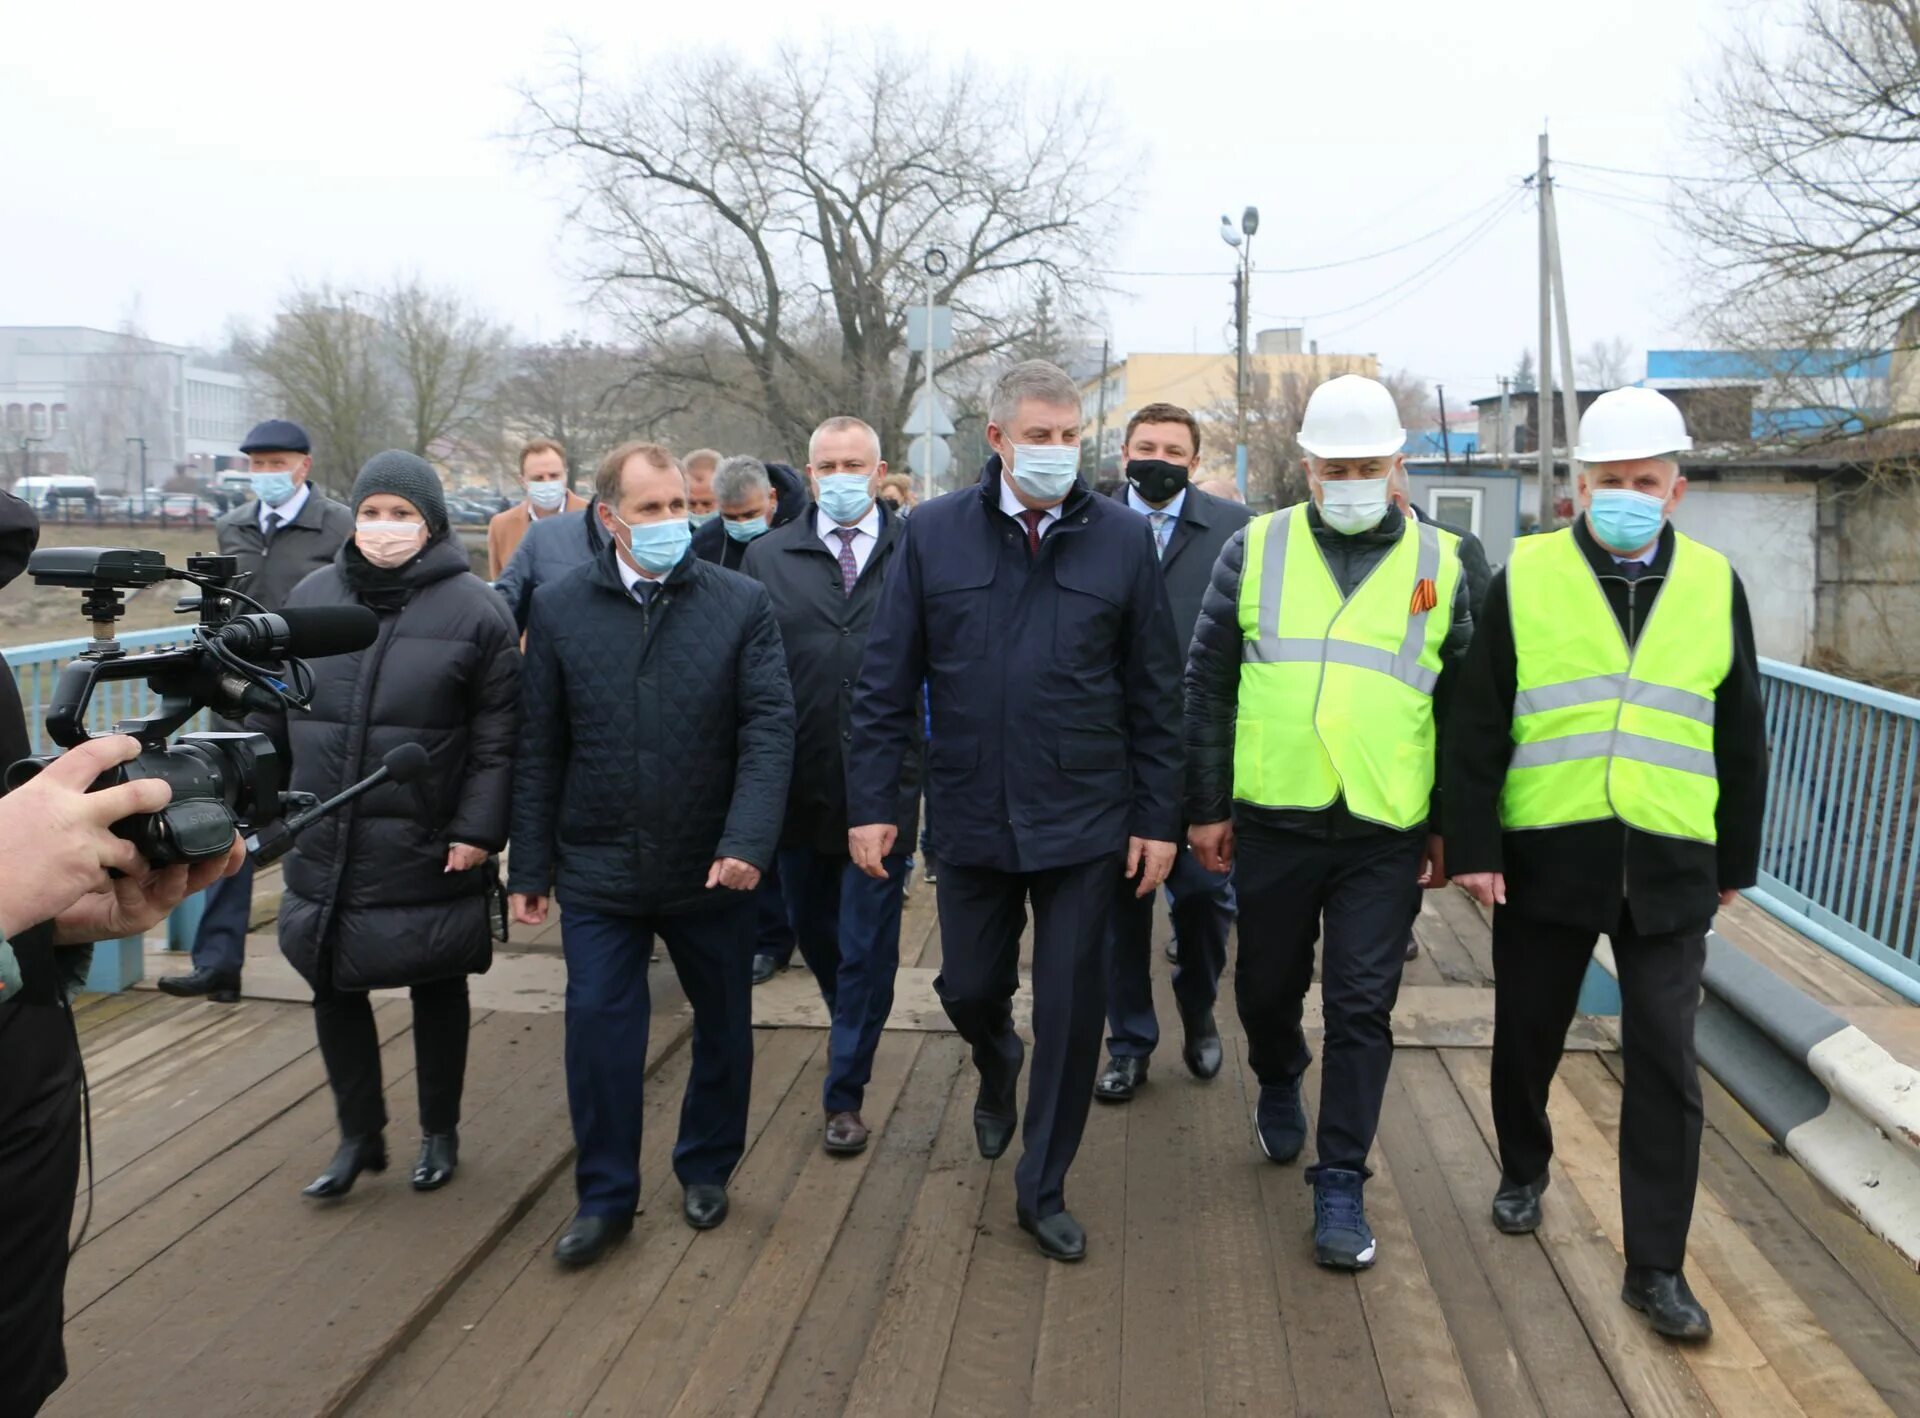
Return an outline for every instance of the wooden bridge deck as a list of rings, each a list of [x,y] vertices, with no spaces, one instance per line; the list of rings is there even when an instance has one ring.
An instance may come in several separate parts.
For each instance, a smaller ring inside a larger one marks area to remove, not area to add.
[[[1048,1264],[1014,1226],[1010,1156],[988,1165],[972,1149],[973,1080],[958,1039],[905,1009],[882,1043],[866,1115],[878,1136],[864,1158],[830,1159],[818,1148],[824,1031],[798,1024],[758,1030],[750,1143],[725,1227],[696,1236],[682,1224],[667,1161],[687,1058],[687,1020],[666,967],[659,967],[643,1181],[647,1202],[632,1240],[593,1271],[560,1273],[547,1255],[572,1206],[558,1014],[476,1008],[460,1175],[447,1191],[419,1197],[404,1185],[413,1110],[407,1006],[380,1002],[397,1168],[326,1208],[297,1195],[332,1150],[332,1113],[305,1008],[261,999],[224,1009],[142,992],[88,1002],[80,1016],[92,1073],[97,1193],[68,1289],[70,1381],[47,1409],[56,1415],[483,1414],[1126,1414],[1821,1414],[1920,1413],[1920,1279],[1817,1189],[1713,1083],[1690,1275],[1718,1324],[1711,1344],[1683,1352],[1654,1337],[1618,1300],[1617,1058],[1603,1046],[1570,1054],[1552,1103],[1560,1154],[1537,1238],[1500,1237],[1485,1215],[1496,1172],[1486,1100],[1489,951],[1485,925],[1462,895],[1430,897],[1407,997],[1425,1001],[1402,1030],[1368,1197],[1381,1263],[1358,1278],[1320,1272],[1308,1259],[1309,1194],[1299,1170],[1262,1161],[1250,1136],[1252,1084],[1229,1000],[1221,1012],[1230,1063],[1211,1085],[1188,1079],[1171,1046],[1133,1105],[1095,1109],[1068,1196],[1091,1236],[1086,1263]],[[906,955],[922,970],[938,964],[928,890],[910,907]],[[1836,1000],[1866,988],[1813,962]],[[1755,926],[1755,951],[1791,949]]]

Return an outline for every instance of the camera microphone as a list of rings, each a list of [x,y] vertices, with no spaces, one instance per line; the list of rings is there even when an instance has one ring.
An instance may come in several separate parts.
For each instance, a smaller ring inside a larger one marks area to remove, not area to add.
[[[289,607],[277,613],[257,613],[238,616],[213,631],[213,637],[242,657],[251,659],[318,658],[358,651],[372,645],[378,634],[378,617],[364,605]]]
[[[269,865],[290,850],[298,833],[355,798],[384,783],[410,784],[425,777],[430,768],[430,758],[426,749],[416,742],[407,742],[397,746],[382,757],[381,767],[366,778],[352,785],[333,797],[309,807],[247,837],[244,844],[255,867]]]

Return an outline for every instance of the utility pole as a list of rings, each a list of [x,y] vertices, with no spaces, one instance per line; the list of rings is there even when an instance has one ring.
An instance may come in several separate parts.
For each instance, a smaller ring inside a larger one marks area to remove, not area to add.
[[[1511,377],[1504,375],[1499,378],[1500,396],[1497,451],[1501,468],[1506,468],[1509,464],[1512,448],[1511,427]]]
[[[1101,462],[1104,455],[1104,436],[1106,424],[1108,373],[1110,365],[1110,340],[1103,334],[1099,381],[1098,408],[1094,461],[1090,483],[1097,482],[1100,476]]]
[[[1539,349],[1534,421],[1537,439],[1537,470],[1538,484],[1537,525],[1540,532],[1549,532],[1556,526],[1554,484],[1552,393],[1552,327],[1551,272],[1548,199],[1549,165],[1548,135],[1544,132],[1539,136],[1536,193],[1539,205],[1538,248]]]
[[[1248,322],[1250,298],[1251,241],[1258,228],[1260,216],[1256,207],[1249,205],[1243,211],[1238,231],[1228,216],[1222,215],[1220,233],[1223,241],[1238,252],[1239,260],[1234,282],[1236,346],[1236,483],[1243,501],[1248,497],[1247,413],[1248,393],[1247,367],[1248,353]]]
[[[1444,466],[1451,470],[1450,441],[1446,409],[1446,404],[1443,385],[1436,385],[1439,424],[1443,453]]]
[[[935,357],[934,323],[935,305],[933,262],[929,258],[925,263],[926,331],[924,404],[925,408],[926,467],[922,474],[921,502],[929,500],[935,495],[932,468],[936,423],[934,371]]]
[[[1576,372],[1573,360],[1564,275],[1557,224],[1557,205],[1550,180],[1543,191],[1552,275],[1552,287],[1558,331],[1558,348],[1562,370],[1562,404],[1570,477],[1574,474],[1573,451],[1578,443],[1578,398]]]

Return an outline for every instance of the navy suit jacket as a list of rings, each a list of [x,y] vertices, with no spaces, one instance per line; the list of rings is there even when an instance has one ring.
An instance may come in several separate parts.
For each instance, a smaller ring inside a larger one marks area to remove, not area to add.
[[[1124,851],[1129,836],[1176,842],[1180,826],[1182,657],[1150,531],[1142,516],[1078,483],[1032,558],[1023,525],[999,510],[1000,460],[990,459],[979,485],[930,500],[906,519],[867,646],[853,703],[848,775],[849,824],[895,822],[894,788],[917,733],[921,685],[927,686],[933,724],[925,777],[931,847],[942,862],[1022,873],[1075,865]]]

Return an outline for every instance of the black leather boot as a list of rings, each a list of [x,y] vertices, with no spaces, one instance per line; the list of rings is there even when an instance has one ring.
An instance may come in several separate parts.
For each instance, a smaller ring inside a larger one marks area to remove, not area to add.
[[[1692,1293],[1682,1272],[1629,1265],[1623,1282],[1622,1299],[1627,1305],[1645,1315],[1654,1330],[1662,1335],[1679,1340],[1703,1340],[1711,1336],[1712,1328],[1709,1315]]]
[[[1537,1229],[1541,1221],[1541,1197],[1548,1186],[1551,1174],[1544,1172],[1533,1183],[1515,1183],[1503,1176],[1492,1204],[1492,1216],[1497,1229],[1506,1234],[1515,1235],[1529,1234]]]
[[[457,1165],[458,1145],[457,1130],[443,1133],[430,1133],[423,1136],[419,1158],[411,1176],[411,1186],[417,1191],[431,1191],[444,1186],[451,1178]]]
[[[375,1133],[343,1138],[333,1158],[326,1169],[301,1192],[309,1198],[328,1199],[345,1196],[351,1189],[362,1170],[377,1173],[385,1171],[388,1161],[383,1135]]]

